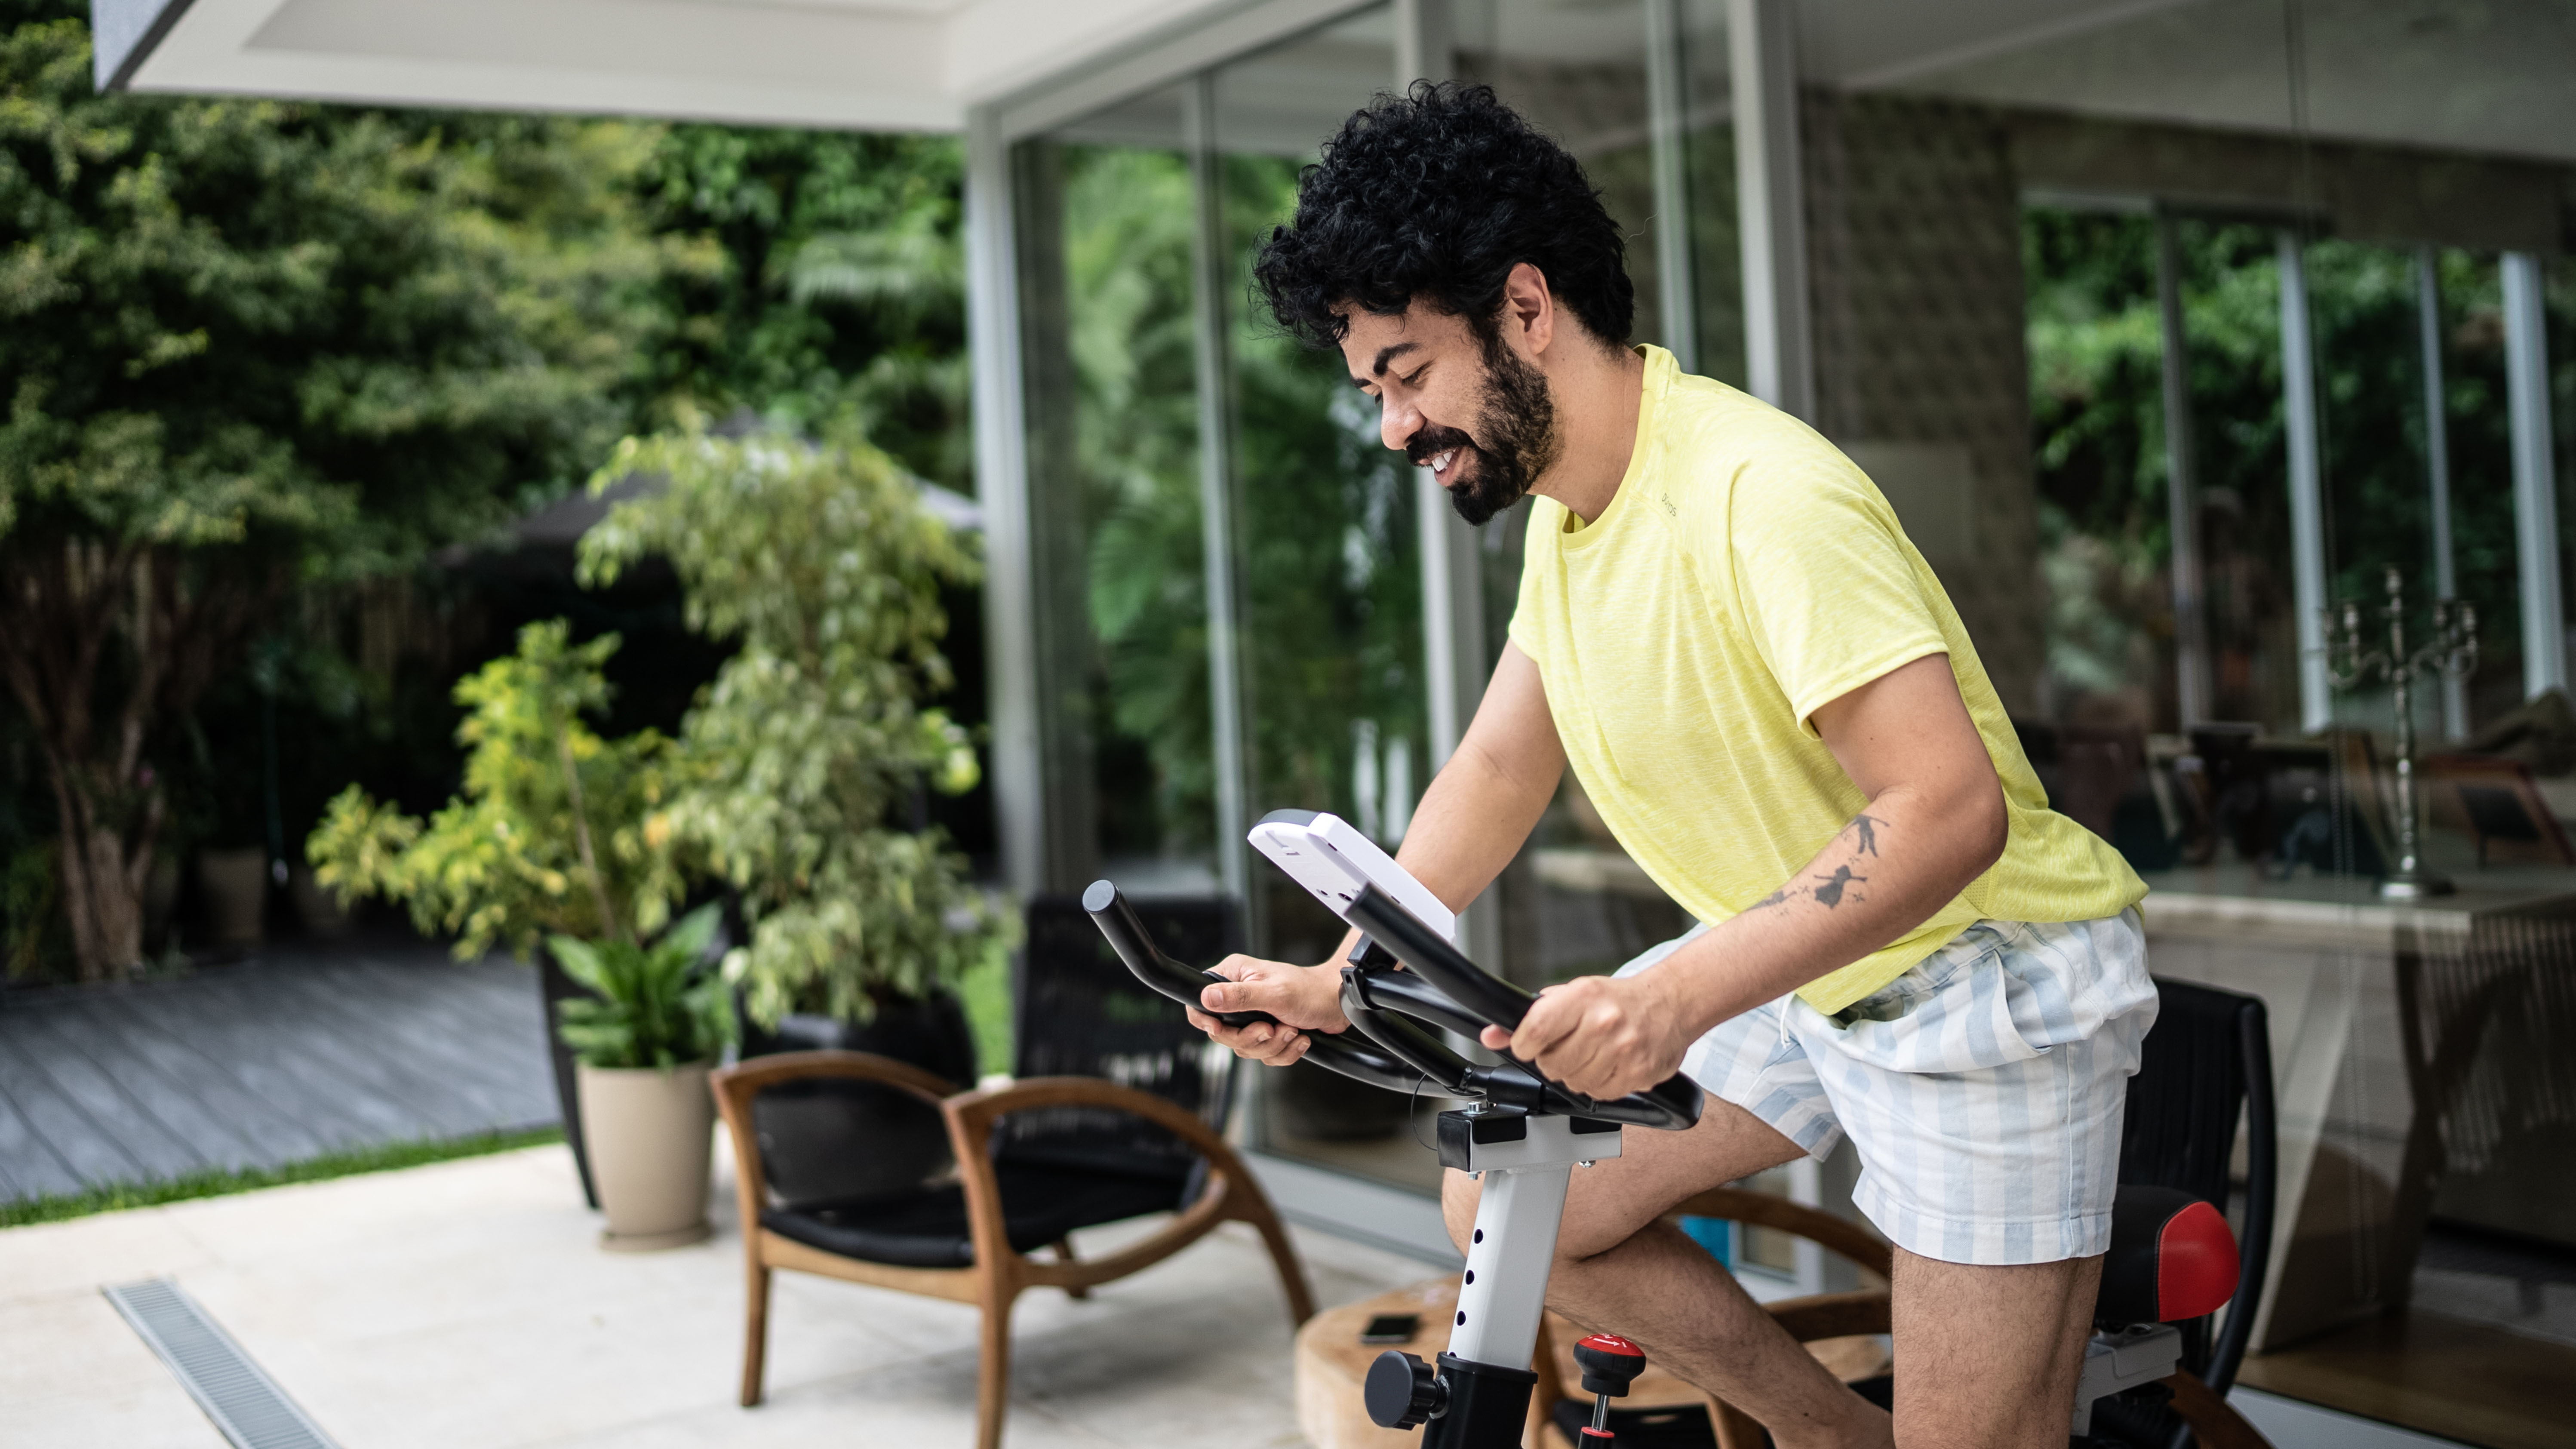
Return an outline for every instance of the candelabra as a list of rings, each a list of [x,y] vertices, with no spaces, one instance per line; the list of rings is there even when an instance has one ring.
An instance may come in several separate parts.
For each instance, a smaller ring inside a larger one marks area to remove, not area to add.
[[[2364,647],[2361,604],[2352,601],[2327,611],[2329,676],[2337,687],[2351,689],[2378,675],[2392,685],[2395,717],[2395,754],[2397,862],[2378,890],[2385,899],[2416,899],[2449,893],[2453,883],[2423,866],[2420,854],[2419,807],[2415,788],[2412,683],[2428,673],[2463,678],[2475,669],[2478,651],[2475,607],[2459,600],[2443,599],[2434,602],[2432,640],[2412,652],[2407,648],[2403,591],[2399,571],[2392,566],[2385,572],[2387,641],[2384,651]]]

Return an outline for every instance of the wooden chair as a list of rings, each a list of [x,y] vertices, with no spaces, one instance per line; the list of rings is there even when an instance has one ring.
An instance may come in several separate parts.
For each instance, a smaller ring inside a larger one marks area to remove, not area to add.
[[[1058,1287],[1073,1296],[1166,1259],[1228,1220],[1250,1223],[1267,1246],[1296,1326],[1314,1312],[1308,1284],[1278,1216],[1222,1136],[1232,1065],[1201,1076],[1204,1042],[1175,1008],[1089,957],[1099,937],[1072,901],[1032,903],[1029,950],[1023,959],[1021,1065],[1083,1057],[1159,1089],[1151,1092],[1089,1075],[1042,1075],[990,1090],[964,1091],[924,1070],[865,1052],[809,1051],[756,1058],[712,1074],[711,1085],[734,1148],[746,1260],[746,1333],[741,1403],[761,1402],[771,1273],[789,1269],[977,1305],[982,1311],[978,1449],[998,1446],[1008,1397],[1010,1311],[1027,1288]],[[948,1149],[919,1181],[854,1200],[812,1200],[782,1193],[765,1168],[763,1095],[782,1093],[810,1118],[817,1091],[851,1093],[862,1120],[894,1124],[903,1109],[936,1121]],[[1162,1212],[1175,1216],[1144,1239],[1096,1261],[1076,1261],[1069,1240],[1075,1230]],[[1155,924],[1163,940],[1187,937],[1167,920]]]

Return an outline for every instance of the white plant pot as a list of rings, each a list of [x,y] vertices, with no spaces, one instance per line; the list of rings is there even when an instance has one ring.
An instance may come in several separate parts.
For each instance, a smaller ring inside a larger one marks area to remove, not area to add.
[[[648,1251],[699,1242],[712,1234],[706,1217],[714,1111],[708,1086],[709,1064],[701,1062],[671,1069],[578,1067],[578,1096],[584,1140],[600,1206],[607,1219],[601,1246],[613,1251]]]

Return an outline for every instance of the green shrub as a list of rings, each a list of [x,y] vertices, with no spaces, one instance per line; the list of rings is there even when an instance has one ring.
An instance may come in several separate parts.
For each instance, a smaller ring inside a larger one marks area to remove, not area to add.
[[[911,998],[959,981],[1015,923],[984,900],[939,832],[899,829],[892,816],[921,784],[956,793],[974,785],[979,767],[964,731],[924,701],[949,684],[941,584],[972,581],[978,570],[965,542],[922,504],[917,482],[866,444],[820,447],[773,434],[733,440],[693,432],[624,441],[592,489],[638,474],[668,480],[665,489],[620,503],[582,540],[582,580],[603,584],[646,555],[666,557],[685,585],[690,626],[740,645],[690,711],[677,748],[687,767],[667,812],[676,841],[736,891],[752,933],[725,961],[752,1017],[767,1026],[793,1010],[867,1021],[880,999]]]
[[[731,1035],[730,997],[720,976],[697,969],[717,926],[721,907],[711,904],[686,915],[649,948],[629,942],[590,943],[558,934],[548,944],[567,975],[597,997],[562,1002],[559,1035],[584,1063],[600,1068],[672,1067],[714,1058]]]
[[[605,708],[610,692],[601,670],[620,642],[613,634],[573,647],[563,620],[527,625],[514,655],[495,660],[457,685],[455,698],[472,710],[457,735],[469,750],[463,794],[424,822],[377,803],[356,785],[336,797],[306,846],[319,882],[347,901],[374,894],[406,904],[420,931],[456,933],[456,956],[470,960],[502,942],[523,955],[548,934],[629,943],[661,926],[681,888],[667,824],[661,817],[675,771],[668,739],[649,729],[615,741],[601,739],[582,719]]]

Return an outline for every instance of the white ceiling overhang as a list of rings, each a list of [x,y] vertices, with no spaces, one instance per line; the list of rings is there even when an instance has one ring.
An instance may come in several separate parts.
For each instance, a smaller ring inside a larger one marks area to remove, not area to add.
[[[1222,0],[648,0],[92,0],[100,85],[143,92],[234,93],[349,101],[650,115],[867,129],[954,130],[972,105],[1016,92],[1201,16],[1239,8]]]
[[[130,89],[686,117],[874,129],[957,129],[975,105],[1010,101],[1077,77],[1087,97],[1109,83],[1160,84],[1144,57],[1178,36],[1177,55],[1235,35],[1252,47],[1361,3],[1330,0],[92,0],[101,85]],[[2304,64],[2291,64],[2278,5],[2234,0],[1797,0],[1799,62],[1806,81],[1852,92],[1888,91],[2143,122],[2436,148],[2560,161],[2576,159],[2576,0],[2303,0]],[[1538,0],[1523,19],[1577,37],[1603,32],[1583,11],[1628,9],[1616,0]],[[2293,71],[2304,77],[2305,117],[2291,107]]]

